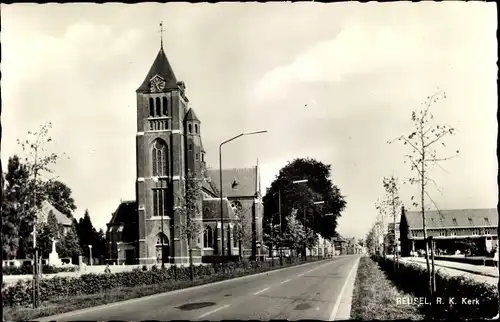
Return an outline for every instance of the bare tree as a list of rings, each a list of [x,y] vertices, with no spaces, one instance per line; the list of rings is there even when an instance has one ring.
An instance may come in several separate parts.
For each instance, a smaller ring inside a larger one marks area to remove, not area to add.
[[[375,227],[377,240],[377,247],[380,254],[380,240],[382,240],[382,253],[385,258],[386,251],[385,248],[385,240],[384,236],[386,225],[386,218],[387,214],[386,212],[387,210],[384,203],[378,199],[375,203],[375,207],[378,211],[377,215],[377,219],[375,223]]]
[[[394,235],[391,240],[395,262],[394,260],[394,271],[395,271],[398,258],[396,228],[396,214],[401,205],[401,202],[399,196],[399,189],[397,179],[394,175],[389,177],[383,177],[383,185],[385,192],[385,198],[379,205],[380,207],[384,207],[388,213],[392,214],[394,228]]]
[[[202,195],[201,190],[201,179],[195,176],[190,171],[186,177],[186,201],[184,207],[178,210],[179,214],[180,222],[175,225],[175,228],[179,230],[180,238],[186,241],[187,243],[189,255],[190,279],[194,280],[193,265],[193,260],[192,251],[194,247],[196,238],[203,233],[202,217],[201,210]]]
[[[235,219],[234,223],[235,223],[233,230],[234,238],[238,241],[239,254],[240,260],[243,256],[243,246],[248,244],[252,242],[253,236],[251,229],[251,222],[245,214],[249,208],[244,209],[239,202],[234,202],[232,206],[233,206],[233,210],[235,215]]]
[[[413,207],[419,206],[422,214],[424,242],[425,242],[426,262],[429,280],[428,285],[431,296],[434,294],[432,274],[429,259],[429,246],[427,242],[426,217],[426,197],[437,208],[436,204],[428,192],[428,184],[432,183],[437,190],[441,192],[436,183],[429,175],[435,166],[437,166],[444,170],[440,163],[455,157],[460,153],[458,149],[454,155],[443,157],[438,157],[436,146],[447,147],[443,141],[445,137],[455,134],[456,130],[452,127],[446,125],[436,124],[432,124],[434,116],[430,110],[434,103],[447,97],[444,92],[440,91],[426,98],[422,104],[422,108],[418,111],[413,111],[411,117],[413,124],[413,131],[409,134],[404,134],[392,141],[387,143],[391,144],[396,141],[399,141],[410,148],[412,152],[405,155],[405,163],[410,162],[410,168],[416,175],[408,180],[409,183],[418,185],[420,189],[420,202],[413,201]],[[414,196],[410,198],[414,201]]]

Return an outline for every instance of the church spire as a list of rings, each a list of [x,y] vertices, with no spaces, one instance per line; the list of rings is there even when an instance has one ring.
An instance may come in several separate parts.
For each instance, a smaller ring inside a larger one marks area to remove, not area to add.
[[[163,31],[166,31],[163,28],[163,23],[161,20],[160,25],[160,31],[159,29],[160,35],[161,45],[161,49],[163,49]]]

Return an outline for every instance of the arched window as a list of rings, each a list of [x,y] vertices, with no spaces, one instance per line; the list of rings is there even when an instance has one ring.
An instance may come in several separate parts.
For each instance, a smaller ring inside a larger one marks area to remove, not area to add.
[[[149,114],[152,118],[154,115],[154,99],[150,97],[149,100]]]
[[[199,158],[199,154],[197,152],[195,155],[195,158],[198,162]]]
[[[190,151],[192,151],[192,144],[189,144],[188,149]]]
[[[168,176],[168,150],[166,144],[160,140],[156,140],[153,145],[152,153],[153,171],[153,176]]]
[[[210,226],[206,226],[205,230],[204,231],[204,238],[203,247],[206,248],[212,248],[213,246],[213,241],[212,230]]]
[[[167,203],[166,205],[167,197],[167,191],[164,187],[163,189],[153,189],[153,215],[156,216],[166,216],[167,214]]]
[[[157,97],[156,100],[156,116],[161,116],[161,101],[159,97]]]
[[[195,124],[195,133],[198,133],[198,126],[199,125]]]
[[[201,156],[201,161],[204,162],[205,162],[204,159],[204,153],[202,153]]]
[[[167,104],[168,102],[166,97],[164,97],[162,98],[163,104],[163,115],[167,116],[168,114],[168,104]]]
[[[168,245],[168,240],[167,236],[160,232],[156,237],[156,245],[159,246],[157,245],[161,246],[163,240],[163,245]]]
[[[188,132],[191,133],[192,133],[192,125],[190,124],[188,124]]]

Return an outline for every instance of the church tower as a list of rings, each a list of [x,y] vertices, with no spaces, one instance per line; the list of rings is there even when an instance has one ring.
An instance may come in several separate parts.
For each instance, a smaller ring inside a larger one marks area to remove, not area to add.
[[[137,120],[136,153],[137,174],[136,187],[136,198],[138,205],[139,230],[138,251],[137,256],[140,264],[183,263],[188,256],[186,242],[181,238],[178,226],[182,219],[177,211],[183,206],[185,197],[185,171],[186,162],[184,128],[188,100],[185,94],[185,84],[177,80],[164,51],[163,43],[145,79],[136,91],[137,99]],[[199,120],[197,126],[199,132]]]

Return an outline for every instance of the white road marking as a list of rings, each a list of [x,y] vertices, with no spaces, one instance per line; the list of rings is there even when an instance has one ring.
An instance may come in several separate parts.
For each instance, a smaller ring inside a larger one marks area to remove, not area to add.
[[[344,284],[340,292],[336,302],[330,316],[329,321],[334,321],[338,312],[339,307],[343,296],[343,294],[350,280],[350,278],[355,270],[356,270],[358,262],[359,262],[360,258],[358,257],[350,271],[349,275],[346,279]]]
[[[265,288],[253,294],[253,295],[257,295],[270,289],[270,287],[266,287],[268,288]]]
[[[229,304],[223,306],[213,310],[205,313],[199,316],[198,319],[204,318],[205,317],[211,314],[228,307],[231,305]]]
[[[286,280],[281,282],[280,284],[282,284],[286,283],[290,281],[290,279],[288,279]]]
[[[299,277],[303,276],[305,273],[300,273],[302,274],[298,274]]]

